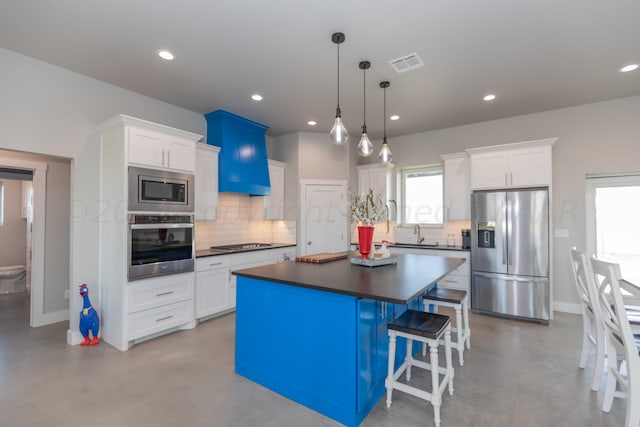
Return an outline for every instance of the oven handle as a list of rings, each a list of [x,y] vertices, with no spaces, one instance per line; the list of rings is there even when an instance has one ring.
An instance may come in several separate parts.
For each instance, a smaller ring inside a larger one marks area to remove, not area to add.
[[[160,223],[156,224],[130,224],[130,229],[165,229],[186,228],[192,228],[195,226],[191,223],[173,224],[167,224]]]

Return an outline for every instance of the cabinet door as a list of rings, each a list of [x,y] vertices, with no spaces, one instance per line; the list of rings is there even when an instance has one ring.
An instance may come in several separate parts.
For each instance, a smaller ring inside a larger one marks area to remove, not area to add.
[[[217,216],[218,194],[218,149],[204,144],[198,144],[196,156],[195,193],[195,212],[196,220],[215,220]]]
[[[358,194],[367,194],[371,187],[369,169],[358,169]]]
[[[168,136],[166,141],[166,155],[164,167],[193,172],[195,169],[196,156],[195,143],[194,141],[184,139],[171,136]]]
[[[470,220],[470,200],[469,177],[469,157],[465,155],[460,157],[446,158],[444,161],[444,194],[447,220]]]
[[[540,147],[512,150],[509,159],[509,185],[516,186],[551,185],[552,170],[551,149],[550,145],[544,147]]]
[[[507,179],[508,175],[508,165],[509,159],[507,151],[497,151],[499,152],[472,154],[470,158],[471,166],[471,177],[470,181],[472,189],[493,188],[504,188],[508,183]]]
[[[167,154],[165,148],[165,135],[144,129],[134,128],[128,128],[128,150],[129,162],[132,163],[156,167],[164,167]]]
[[[197,272],[196,279],[196,318],[200,318],[218,313],[229,308],[229,288],[228,284],[229,268],[221,268]]]

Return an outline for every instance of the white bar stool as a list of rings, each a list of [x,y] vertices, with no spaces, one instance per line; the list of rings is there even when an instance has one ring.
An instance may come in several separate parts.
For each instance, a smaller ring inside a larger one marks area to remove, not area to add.
[[[388,360],[388,373],[385,383],[387,392],[386,405],[389,409],[392,402],[392,391],[396,389],[431,402],[434,410],[434,419],[436,427],[440,425],[440,413],[441,399],[444,389],[448,386],[449,394],[453,395],[453,384],[454,370],[452,366],[451,345],[451,331],[450,320],[448,316],[414,310],[408,310],[398,318],[388,324],[389,345]],[[431,371],[432,387],[431,393],[413,386],[398,382],[398,378],[406,371],[406,380],[410,382],[412,366]],[[430,364],[412,358],[412,346],[414,340],[429,346],[430,352]],[[404,361],[394,373],[396,342],[397,337],[407,338],[407,353]],[[438,358],[438,349],[440,340],[444,335],[446,367],[439,367]],[[439,374],[444,375],[441,382]]]
[[[464,363],[464,357],[463,355],[465,347],[470,350],[470,338],[471,332],[469,324],[468,309],[468,296],[466,291],[438,287],[434,287],[423,297],[424,307],[424,311],[429,311],[429,305],[435,305],[435,311],[437,314],[437,306],[443,306],[455,308],[455,322],[450,330],[456,334],[456,341],[453,346],[457,349],[459,357],[459,363],[462,367]],[[423,357],[426,353],[426,349],[423,347]]]

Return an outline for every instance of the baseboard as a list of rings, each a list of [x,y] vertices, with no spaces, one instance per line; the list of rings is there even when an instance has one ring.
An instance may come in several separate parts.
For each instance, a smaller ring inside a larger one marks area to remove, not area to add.
[[[78,345],[85,339],[79,331],[69,330],[71,329],[67,330],[67,344],[70,345]]]
[[[581,304],[571,303],[558,302],[554,302],[554,311],[573,314],[582,314],[582,308]]]

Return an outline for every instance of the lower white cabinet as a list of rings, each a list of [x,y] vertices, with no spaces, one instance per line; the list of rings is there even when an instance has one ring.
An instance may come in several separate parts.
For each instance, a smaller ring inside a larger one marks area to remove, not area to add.
[[[236,276],[232,275],[233,271],[281,262],[285,260],[293,259],[296,249],[294,245],[290,247],[278,248],[197,258],[196,264],[195,318],[200,320],[232,311],[236,306]]]
[[[128,335],[130,340],[138,339],[150,335],[162,332],[168,329],[171,329],[193,321],[194,317],[193,306],[193,299],[184,301],[132,314],[128,316]]]
[[[455,270],[443,278],[438,282],[438,286],[441,287],[464,290],[469,292],[470,288],[470,264],[469,266],[470,253],[465,251],[446,250],[411,248],[390,247],[391,254],[398,253],[413,253],[427,255],[448,257],[455,258],[465,258],[466,262],[461,265]]]

